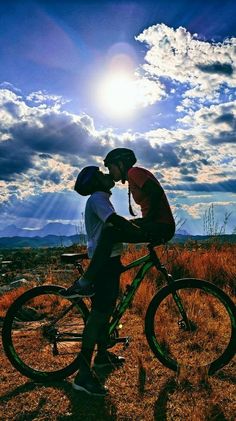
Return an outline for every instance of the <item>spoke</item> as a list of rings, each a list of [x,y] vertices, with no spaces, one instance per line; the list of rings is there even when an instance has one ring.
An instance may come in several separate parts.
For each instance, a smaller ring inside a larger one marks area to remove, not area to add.
[[[50,372],[60,370],[66,367],[73,362],[79,353],[82,340],[82,335],[84,327],[84,322],[77,307],[78,303],[71,303],[62,297],[52,293],[47,295],[37,296],[22,304],[17,313],[18,318],[13,321],[12,336],[12,340],[15,351],[21,361],[29,367],[33,369],[46,372]],[[36,318],[40,318],[40,320],[33,320]]]
[[[181,318],[172,296],[170,295],[163,300],[155,315],[154,326],[155,334],[157,341],[165,353],[182,365],[206,365],[218,358],[224,351],[229,343],[231,332],[231,326],[229,317],[224,306],[216,297],[201,290],[184,289],[177,292],[187,314],[188,321],[188,325]]]

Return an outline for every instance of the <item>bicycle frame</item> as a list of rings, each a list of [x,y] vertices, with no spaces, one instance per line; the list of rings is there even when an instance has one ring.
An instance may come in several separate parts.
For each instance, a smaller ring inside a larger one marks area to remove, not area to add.
[[[131,284],[127,286],[127,291],[123,295],[121,299],[115,309],[112,315],[112,319],[109,326],[109,334],[112,335],[116,328],[122,316],[130,305],[135,294],[144,277],[151,267],[156,266],[158,270],[162,270],[166,278],[168,277],[167,271],[161,264],[155,252],[152,247],[149,247],[150,252],[144,256],[131,262],[127,265],[123,266],[123,269],[121,273],[128,271],[128,270],[136,267],[142,265],[136,275]],[[56,342],[73,341],[82,341],[82,335],[78,335],[72,332],[70,333],[61,333],[56,336]],[[75,306],[79,299],[74,299],[72,304],[69,308],[69,310]],[[50,326],[54,326],[59,319],[65,315],[61,314]],[[77,263],[77,267],[81,274],[83,270],[81,264]],[[120,338],[120,342],[126,342],[127,338]]]
[[[150,259],[150,255],[146,255],[134,261],[127,265],[123,267],[122,273],[123,273],[133,268],[142,264],[141,268],[139,270],[136,275],[131,284],[126,286],[126,291],[118,304],[113,312],[112,319],[110,323],[109,332],[110,336],[114,332],[122,316],[128,307],[129,307],[136,292],[145,275],[154,264]]]
[[[171,274],[169,274],[166,268],[160,261],[152,245],[153,244],[148,244],[149,253],[123,267],[122,273],[128,270],[137,266],[142,265],[136,275],[131,284],[126,287],[127,289],[114,311],[112,317],[109,327],[109,332],[110,336],[114,333],[122,316],[130,305],[135,294],[144,277],[151,267],[156,267],[157,271],[162,273],[168,285],[171,287],[172,291],[173,298],[180,313],[183,319],[179,321],[179,324],[185,326],[185,329],[190,331],[194,329],[189,320],[181,300],[174,287],[174,281]],[[116,342],[127,342],[127,338],[121,338]]]
[[[136,275],[131,284],[126,286],[126,291],[115,309],[113,313],[109,328],[109,334],[112,335],[116,328],[122,316],[130,305],[135,294],[138,288],[146,274],[153,266],[164,275],[164,277],[168,284],[172,284],[174,282],[171,275],[167,271],[165,267],[161,263],[156,253],[151,245],[148,245],[149,253],[142,257],[133,261],[127,265],[123,266],[122,274],[127,271],[140,265],[142,265]]]
[[[120,298],[110,319],[107,349],[118,343],[123,343],[125,348],[129,345],[130,337],[119,337],[119,321],[129,306],[140,284],[151,268],[155,267],[165,278],[165,286],[157,284],[145,316],[144,332],[148,343],[155,356],[165,366],[175,371],[181,366],[198,366],[196,363],[206,367],[210,376],[229,362],[235,353],[236,320],[235,305],[229,296],[215,285],[204,280],[193,278],[185,278],[174,280],[160,260],[154,248],[158,244],[148,244],[149,253],[120,268],[122,273],[139,266]],[[62,297],[62,287],[58,285],[43,285],[30,289],[20,296],[10,307],[5,317],[3,328],[3,345],[6,355],[18,371],[32,379],[42,381],[67,377],[77,370],[79,359],[76,355],[81,347],[76,346],[77,342],[82,342],[84,326],[89,318],[90,305],[81,298],[72,298],[67,301],[60,301],[57,296]],[[190,335],[182,334],[178,338],[178,327],[176,321],[180,328],[189,331]],[[58,346],[60,342],[75,342],[74,347],[64,346]],[[62,320],[70,311],[73,307],[77,307],[77,313],[69,314],[68,319]],[[53,356],[60,355],[72,355],[68,360],[64,357],[54,360]],[[72,254],[69,259],[74,263],[78,261],[78,255]],[[162,332],[161,325],[161,320],[166,320],[166,332]],[[35,363],[27,357],[32,354],[35,358]],[[41,303],[45,296],[45,306]],[[46,357],[49,364],[43,363]],[[170,335],[170,347],[167,340]],[[205,291],[210,296],[205,298]],[[184,344],[187,350],[182,351]],[[169,335],[173,326],[173,334]],[[215,339],[215,343],[211,343],[211,339]],[[189,358],[191,365],[187,365]],[[69,329],[77,331],[72,333]],[[183,319],[178,320],[179,316]],[[39,346],[41,340],[42,346]]]
[[[184,308],[180,298],[176,292],[174,288],[174,281],[171,275],[167,271],[166,267],[162,265],[156,253],[152,244],[148,244],[149,253],[131,262],[123,267],[122,273],[127,271],[138,266],[142,265],[138,271],[131,284],[127,285],[126,290],[121,299],[118,303],[113,313],[109,326],[109,332],[110,338],[114,334],[116,330],[121,318],[127,309],[129,307],[136,292],[146,274],[152,267],[156,267],[157,270],[162,273],[168,285],[173,287],[172,295],[182,317],[181,323],[183,322],[188,330],[192,330]],[[57,341],[68,341],[70,335],[74,340],[81,341],[82,339],[82,335],[81,337],[73,333],[67,334],[62,333],[57,336]],[[123,342],[127,343],[128,337],[122,338],[115,338],[116,343],[119,342]],[[77,300],[72,306],[72,307],[76,304]]]
[[[131,303],[132,300],[137,290],[145,275],[154,264],[154,263],[151,257],[151,253],[149,253],[123,267],[122,273],[140,265],[142,265],[132,282],[128,287],[127,292],[123,296],[114,311],[112,317],[109,328],[109,334],[111,335],[115,330],[122,316]],[[58,334],[56,338],[57,342],[72,341],[82,341],[82,335],[78,335],[72,332],[70,333],[62,333]],[[79,299],[75,299],[74,303],[69,307],[69,310],[75,306]],[[53,325],[62,317],[64,316],[64,313],[58,317],[52,324]],[[121,338],[120,342],[125,342],[126,338]]]

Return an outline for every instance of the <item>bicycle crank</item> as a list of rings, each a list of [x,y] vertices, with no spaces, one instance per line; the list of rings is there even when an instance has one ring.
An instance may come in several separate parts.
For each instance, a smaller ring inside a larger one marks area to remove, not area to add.
[[[59,355],[59,352],[57,346],[57,342],[55,342],[57,341],[53,342],[52,351],[53,356],[55,356]]]

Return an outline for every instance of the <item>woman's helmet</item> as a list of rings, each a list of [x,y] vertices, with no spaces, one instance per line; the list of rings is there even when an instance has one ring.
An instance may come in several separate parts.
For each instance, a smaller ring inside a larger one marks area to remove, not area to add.
[[[104,164],[106,167],[110,164],[117,163],[118,161],[122,161],[127,169],[131,168],[136,162],[137,160],[134,153],[131,149],[125,148],[117,148],[115,149],[114,149],[108,153],[104,160]]]
[[[78,174],[74,188],[74,190],[78,193],[83,196],[90,195],[94,190],[94,186],[95,174],[99,171],[99,167],[95,166],[88,166],[84,168],[83,168],[79,174]]]

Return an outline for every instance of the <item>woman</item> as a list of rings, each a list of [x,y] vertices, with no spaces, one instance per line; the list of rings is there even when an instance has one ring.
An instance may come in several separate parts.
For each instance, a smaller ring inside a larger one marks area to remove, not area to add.
[[[137,218],[129,221],[113,212],[106,220],[90,264],[83,276],[72,290],[73,296],[87,296],[91,286],[90,282],[103,284],[104,280],[96,276],[106,263],[111,253],[113,245],[118,242],[133,243],[155,242],[157,244],[166,242],[172,238],[175,232],[175,224],[172,212],[163,188],[151,172],[143,168],[134,166],[137,160],[133,151],[126,148],[116,148],[108,153],[104,161],[104,165],[108,168],[111,176],[115,182],[121,180],[123,184],[128,180],[129,202],[130,213],[134,216],[130,203],[130,195],[132,194],[134,200],[141,208],[142,218]]]
[[[104,161],[104,165],[109,168],[109,172],[115,182],[121,180],[123,184],[128,180],[129,207],[130,213],[134,216],[130,202],[130,195],[132,194],[134,200],[141,208],[142,218],[134,219],[135,224],[142,228],[146,233],[150,234],[150,241],[154,236],[154,239],[158,239],[165,242],[171,239],[175,232],[175,222],[165,193],[161,185],[151,172],[146,169],[139,167],[133,167],[137,160],[133,151],[126,148],[117,148],[108,153]]]

